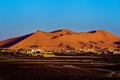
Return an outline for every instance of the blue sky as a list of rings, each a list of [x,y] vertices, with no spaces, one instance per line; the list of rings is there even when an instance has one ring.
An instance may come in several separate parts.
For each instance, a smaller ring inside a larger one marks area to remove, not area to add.
[[[30,33],[35,31],[39,29],[45,31],[52,31],[58,29],[70,29],[77,32],[94,30],[99,29],[104,29],[109,31],[115,34],[120,36],[120,0],[0,0],[0,40],[8,38],[22,35]]]

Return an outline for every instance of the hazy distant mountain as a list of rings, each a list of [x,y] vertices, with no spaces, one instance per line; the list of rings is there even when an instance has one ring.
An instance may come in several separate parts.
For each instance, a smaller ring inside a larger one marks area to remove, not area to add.
[[[47,32],[41,31],[39,30],[33,33],[26,35],[14,38],[11,38],[6,40],[0,41],[0,46],[3,48],[30,48],[34,47],[44,49],[67,49],[71,48],[78,49],[93,49],[91,48],[98,49],[111,49],[120,48],[120,37],[117,36],[107,31],[103,30],[97,30],[86,32],[80,32],[80,33],[72,31],[73,30],[62,29],[60,30],[53,31],[51,32]]]

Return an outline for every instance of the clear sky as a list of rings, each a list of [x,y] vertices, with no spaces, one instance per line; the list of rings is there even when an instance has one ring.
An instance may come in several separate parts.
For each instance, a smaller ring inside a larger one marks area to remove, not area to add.
[[[12,37],[20,36],[26,34],[33,32],[39,29],[45,31],[52,31],[58,29],[70,29],[77,32],[94,30],[99,29],[104,29],[109,31],[120,36],[120,0],[0,0],[0,40]]]

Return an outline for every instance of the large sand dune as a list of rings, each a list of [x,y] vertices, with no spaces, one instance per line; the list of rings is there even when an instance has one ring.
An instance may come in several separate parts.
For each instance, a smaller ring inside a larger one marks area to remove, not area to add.
[[[39,30],[33,33],[26,35],[18,37],[5,40],[1,41],[0,42],[0,46],[3,48],[31,48],[33,46],[37,46],[37,48],[46,49],[52,49],[50,50],[57,49],[67,49],[71,48],[78,49],[93,49],[91,48],[98,49],[106,49],[104,48],[111,49],[120,48],[120,37],[113,34],[107,31],[103,30],[97,30],[86,32],[75,32],[70,30],[64,29],[60,29],[62,30],[58,30],[50,32],[46,32]]]

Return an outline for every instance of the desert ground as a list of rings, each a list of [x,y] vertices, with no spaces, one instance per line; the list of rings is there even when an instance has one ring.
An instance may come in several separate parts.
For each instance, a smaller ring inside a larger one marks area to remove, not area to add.
[[[81,61],[78,57],[77,59],[69,58],[71,59],[49,58],[41,58],[37,57],[37,58],[32,57],[27,58],[27,57],[22,58],[18,57],[16,58],[4,57],[0,57],[0,80],[111,80],[115,79],[116,80],[120,80],[120,64],[119,62],[115,63],[103,62],[97,62],[89,60]]]

